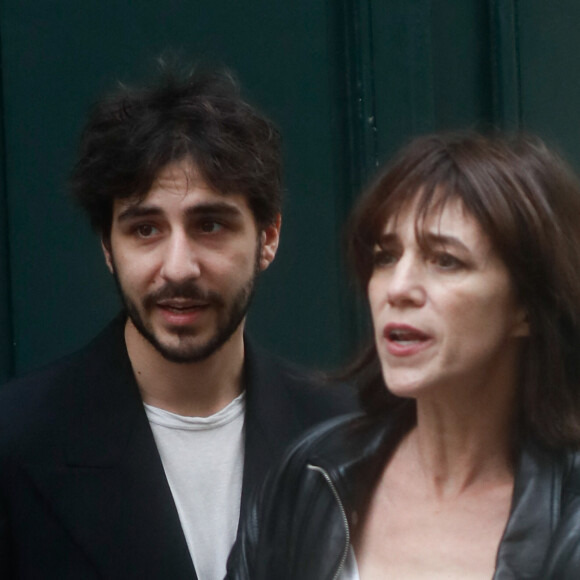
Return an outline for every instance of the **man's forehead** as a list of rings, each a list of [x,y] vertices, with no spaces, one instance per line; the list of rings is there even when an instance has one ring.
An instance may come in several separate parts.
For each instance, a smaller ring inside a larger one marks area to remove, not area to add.
[[[220,192],[209,185],[192,161],[178,161],[165,166],[158,174],[148,192],[114,200],[114,213],[119,214],[130,208],[145,207],[156,207],[162,210],[166,205],[179,203],[190,207],[215,205],[224,208],[230,207],[244,213],[251,210],[244,194]]]
[[[163,167],[158,173],[152,184],[152,188],[159,187],[166,189],[186,190],[191,187],[197,187],[213,190],[207,183],[203,175],[194,161],[189,159],[185,159],[178,161],[172,162]]]

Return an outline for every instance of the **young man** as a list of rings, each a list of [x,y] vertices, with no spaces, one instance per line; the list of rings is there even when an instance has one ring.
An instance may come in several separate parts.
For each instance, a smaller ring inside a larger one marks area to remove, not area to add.
[[[169,77],[157,86],[141,90],[125,90],[96,106],[85,129],[72,181],[73,190],[101,237],[106,263],[118,286],[125,310],[87,348],[40,372],[4,387],[0,396],[0,577],[21,579],[52,578],[192,579],[207,580],[224,577],[226,559],[247,499],[290,440],[314,423],[350,409],[349,398],[313,385],[309,378],[252,345],[244,334],[244,322],[257,276],[273,262],[279,242],[281,198],[279,136],[273,125],[242,100],[233,81],[226,75],[196,73],[184,79]]]

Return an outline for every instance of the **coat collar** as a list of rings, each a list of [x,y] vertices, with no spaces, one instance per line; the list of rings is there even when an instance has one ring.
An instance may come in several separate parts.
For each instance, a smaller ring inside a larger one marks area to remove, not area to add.
[[[195,574],[173,499],[146,415],[127,352],[124,338],[125,314],[121,314],[83,350],[72,358],[64,378],[68,383],[63,390],[68,398],[63,407],[73,411],[61,418],[60,443],[62,461],[55,462],[53,457],[29,462],[26,469],[55,512],[104,577],[144,578],[159,577],[195,579]],[[258,348],[245,336],[244,378],[246,391],[245,452],[242,498],[242,515],[252,491],[263,478],[272,461],[303,428],[285,384],[292,379],[291,372],[275,358]],[[125,571],[126,562],[140,562],[140,567]]]
[[[288,443],[300,434],[304,427],[296,413],[294,403],[285,382],[291,379],[290,371],[274,357],[257,346],[245,335],[245,360],[244,375],[246,394],[245,450],[241,513],[242,517],[248,506],[248,502],[257,484],[263,480],[274,459],[281,456]]]
[[[84,433],[83,437],[69,438],[66,443],[67,464],[90,467],[110,467],[126,456],[132,433],[146,417],[138,387],[133,374],[124,339],[125,316],[121,313],[83,352],[78,363],[77,385],[70,389],[74,397],[70,407],[79,410],[76,418],[71,418],[70,433]],[[251,483],[262,479],[273,458],[279,456],[290,440],[298,435],[304,427],[296,413],[290,393],[285,387],[289,372],[276,358],[254,344],[248,336],[244,334],[244,387],[246,391],[246,422],[245,467],[244,482]]]

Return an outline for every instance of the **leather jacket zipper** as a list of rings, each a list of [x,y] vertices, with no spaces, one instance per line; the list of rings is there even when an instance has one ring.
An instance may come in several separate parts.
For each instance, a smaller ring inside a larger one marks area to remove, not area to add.
[[[308,463],[307,468],[311,470],[319,472],[324,478],[329,486],[338,505],[343,521],[345,527],[346,539],[344,550],[338,567],[333,577],[333,580],[337,580],[339,577],[344,567],[348,554],[350,542],[350,529],[343,503],[334,484],[331,479],[327,471],[320,467]]]

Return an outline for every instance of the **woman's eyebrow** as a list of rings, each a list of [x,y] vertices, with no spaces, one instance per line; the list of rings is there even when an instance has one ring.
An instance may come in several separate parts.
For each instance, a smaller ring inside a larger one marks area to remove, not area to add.
[[[426,242],[439,245],[455,247],[464,251],[469,251],[469,248],[458,238],[454,236],[450,235],[443,234],[431,232],[426,232],[423,237]]]
[[[399,238],[398,234],[397,234],[393,232],[389,233],[384,233],[379,236],[376,243],[380,246],[387,245],[391,243],[396,242]]]

